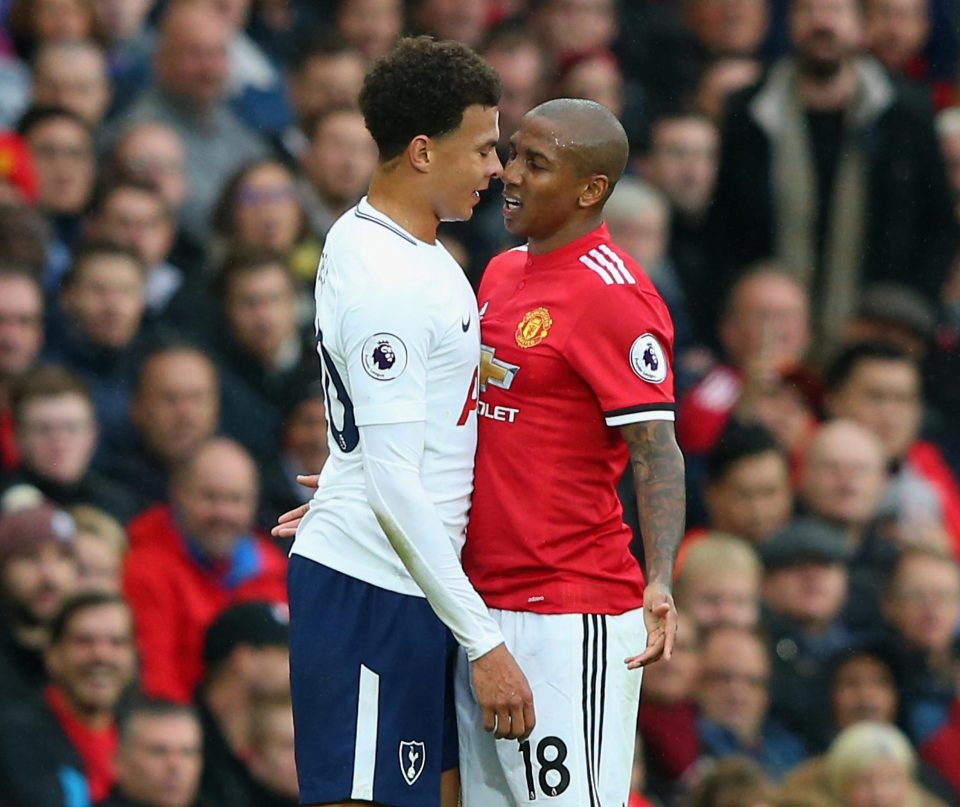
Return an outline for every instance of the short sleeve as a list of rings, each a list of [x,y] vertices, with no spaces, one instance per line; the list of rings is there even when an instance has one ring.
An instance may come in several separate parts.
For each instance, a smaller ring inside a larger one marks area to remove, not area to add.
[[[386,287],[376,290],[371,289],[364,299],[346,308],[340,323],[340,346],[357,426],[421,421],[426,419],[427,363],[435,337],[435,329],[427,303],[423,298],[414,301],[409,294],[396,295],[396,289]]]
[[[608,426],[614,427],[642,421],[675,419],[673,360],[673,325],[666,307],[659,295],[630,286],[615,286],[603,289],[586,301],[584,311],[563,347],[563,354],[598,398]]]

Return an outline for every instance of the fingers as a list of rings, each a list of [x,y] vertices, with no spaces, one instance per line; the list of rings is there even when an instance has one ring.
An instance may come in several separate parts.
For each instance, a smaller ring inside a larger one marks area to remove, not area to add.
[[[671,659],[677,630],[677,622],[676,611],[672,608],[668,608],[668,611],[664,618],[664,642],[663,657],[666,661]]]
[[[532,733],[536,725],[536,720],[534,704],[532,698],[524,701],[522,712],[524,724],[524,732],[518,739],[522,741],[528,739]]]
[[[656,637],[651,636],[652,641],[641,654],[624,659],[629,670],[638,669],[658,660],[663,655],[666,638],[663,633],[659,633]]]
[[[497,728],[498,719],[497,718],[497,714],[494,710],[487,707],[482,708],[483,719],[483,723],[485,731],[492,732]]]
[[[301,474],[296,477],[298,483],[303,486],[311,489],[315,489],[319,486],[320,474],[315,474],[307,475],[305,474]]]
[[[294,536],[302,518],[309,511],[309,502],[280,515],[277,520],[277,524],[271,529],[271,536],[285,538]]]
[[[512,739],[516,736],[513,731],[512,714],[507,708],[502,708],[496,712],[496,728],[495,737],[498,739]]]
[[[304,503],[298,507],[282,514],[278,518],[278,525],[285,524],[302,518],[309,510],[309,503]]]

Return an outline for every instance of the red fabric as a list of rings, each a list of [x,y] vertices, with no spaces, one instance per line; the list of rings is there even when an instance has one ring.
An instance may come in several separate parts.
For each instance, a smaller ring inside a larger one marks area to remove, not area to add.
[[[621,613],[642,605],[643,576],[630,550],[631,532],[624,523],[616,488],[629,456],[616,424],[608,426],[604,419],[673,413],[672,325],[665,305],[640,267],[611,243],[605,226],[546,255],[533,256],[515,249],[494,259],[484,274],[479,294],[483,348],[475,489],[463,560],[465,571],[490,607],[545,613]],[[545,310],[539,332],[531,315]]]
[[[635,793],[631,793],[629,798],[628,807],[655,807],[651,801],[641,794]]]
[[[950,784],[954,790],[960,792],[960,700],[954,700],[946,723],[928,740],[922,744],[918,750],[921,758],[936,769]]]
[[[23,139],[14,133],[0,132],[0,180],[10,184],[18,189],[24,202],[31,205],[36,203],[38,196],[38,182],[32,154]]]
[[[115,760],[119,741],[119,734],[115,721],[105,728],[95,729],[83,723],[71,709],[60,689],[50,684],[44,691],[45,700],[64,732],[82,760],[92,800],[98,802],[106,798],[115,784],[116,778]]]
[[[934,488],[939,498],[944,526],[952,539],[954,555],[960,559],[960,485],[935,444],[923,441],[919,441],[911,447],[907,457],[907,462],[911,468]]]
[[[700,755],[700,745],[696,724],[697,714],[695,705],[691,700],[673,704],[659,704],[641,700],[638,723],[648,758],[658,771],[671,782],[679,779],[695,764]]]
[[[677,440],[684,451],[699,454],[708,453],[715,445],[725,428],[739,399],[742,385],[742,377],[739,371],[729,365],[718,365],[690,390],[680,403],[677,419]]]
[[[227,588],[215,572],[203,568],[190,554],[169,506],[160,505],[149,509],[133,520],[128,527],[131,545],[124,567],[124,589],[134,613],[138,648],[142,664],[141,681],[145,694],[184,702],[190,701],[203,674],[203,642],[206,629],[221,612],[235,602],[258,600],[286,603],[286,556],[266,538],[257,537],[260,573],[232,589]]]
[[[8,406],[0,407],[0,470],[7,471],[17,470],[20,464],[20,455],[16,440],[12,412]]]

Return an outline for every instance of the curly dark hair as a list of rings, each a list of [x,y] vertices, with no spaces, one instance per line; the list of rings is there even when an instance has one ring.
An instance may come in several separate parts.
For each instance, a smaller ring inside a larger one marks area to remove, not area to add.
[[[501,89],[498,75],[484,60],[465,45],[451,41],[436,41],[428,37],[402,38],[391,52],[379,60],[366,76],[360,96],[360,105],[366,125],[378,147],[381,161],[388,161],[401,154],[413,138],[419,135],[440,137],[457,129],[467,108],[474,105],[493,107],[499,102]]]

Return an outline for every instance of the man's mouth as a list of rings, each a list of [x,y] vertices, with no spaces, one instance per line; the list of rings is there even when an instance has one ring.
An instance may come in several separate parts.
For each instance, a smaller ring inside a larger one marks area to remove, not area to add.
[[[517,198],[512,196],[504,195],[504,207],[509,210],[516,210],[522,207],[522,202]]]

